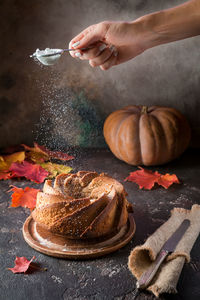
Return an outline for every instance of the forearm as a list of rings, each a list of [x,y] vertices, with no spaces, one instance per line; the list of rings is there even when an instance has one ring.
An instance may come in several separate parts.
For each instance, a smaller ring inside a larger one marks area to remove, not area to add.
[[[168,43],[179,40],[198,35],[200,34],[200,0],[192,0],[183,4],[170,9],[165,10],[157,12],[152,14],[146,15],[132,22],[133,26],[141,26],[144,37],[146,44],[146,48],[150,48],[162,44]]]

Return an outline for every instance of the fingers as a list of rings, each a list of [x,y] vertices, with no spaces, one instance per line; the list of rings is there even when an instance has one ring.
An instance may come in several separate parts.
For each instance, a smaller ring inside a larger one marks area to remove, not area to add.
[[[101,69],[104,70],[104,71],[109,69],[113,66],[117,64],[117,53],[115,52],[113,53],[112,53],[111,57],[101,65],[100,66]]]
[[[89,60],[94,58],[98,56],[107,46],[106,44],[99,42],[90,46],[92,47],[90,48],[86,48],[86,50],[82,50],[78,49],[75,51],[70,51],[72,52],[71,54],[74,58],[78,58],[77,57],[83,60]]]
[[[107,47],[107,45],[103,43],[100,43],[100,42],[95,45],[91,46],[92,47],[88,50],[86,50],[82,51],[80,58],[80,59],[85,60],[90,60],[94,59],[100,55],[101,55],[101,54]]]
[[[98,66],[103,70],[107,70],[111,67],[116,64],[117,60],[117,56],[118,54],[117,50],[114,46],[110,46],[110,47],[103,43],[97,43],[93,48],[86,51],[82,51],[78,50],[74,53],[74,57],[79,58],[82,60],[89,60],[89,63],[91,67],[98,67]]]
[[[111,58],[111,57],[114,52],[114,48],[112,47],[106,47],[105,50],[102,51],[98,56],[94,58],[89,60],[89,64],[93,67],[96,67],[102,65]]]
[[[107,32],[107,28],[108,26],[106,22],[102,22],[102,23],[91,25],[93,26],[90,26],[84,30],[78,35],[70,41],[69,46],[70,50],[72,48],[77,48],[77,49],[81,48],[88,47],[91,45],[97,43],[95,42],[103,41],[106,33]],[[73,56],[73,52],[71,50],[70,54]]]
[[[70,41],[69,46],[69,48],[79,48],[86,47],[91,44],[96,42],[101,39],[101,35],[98,31],[96,27],[96,25],[91,25],[93,26],[90,26],[84,30],[78,35]]]

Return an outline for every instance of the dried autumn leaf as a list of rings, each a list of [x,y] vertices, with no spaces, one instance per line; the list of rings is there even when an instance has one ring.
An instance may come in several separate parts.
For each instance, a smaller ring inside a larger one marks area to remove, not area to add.
[[[9,167],[7,163],[5,161],[3,157],[4,156],[0,156],[0,169],[1,171],[5,171],[9,169]]]
[[[18,152],[8,155],[4,155],[0,156],[0,171],[5,171],[9,170],[9,168],[13,162],[20,162],[24,161],[25,157],[25,152],[23,151],[19,152]]]
[[[73,169],[70,167],[65,165],[57,164],[49,162],[45,163],[41,163],[40,165],[49,172],[49,176],[47,177],[52,178],[53,178],[57,176],[59,174],[64,173],[68,173]]]
[[[9,155],[5,155],[4,158],[4,159],[7,163],[12,164],[14,162],[20,162],[24,160],[25,158],[25,152],[23,151],[19,151],[21,152],[17,152]]]
[[[49,157],[48,156],[43,154],[43,153],[31,151],[29,152],[27,152],[26,155],[27,159],[37,164],[39,164],[45,162],[49,160]]]
[[[20,163],[17,162],[12,164],[9,170],[12,171],[14,177],[24,177],[28,179],[37,183],[42,183],[47,176],[48,178],[49,173],[39,165],[30,163],[26,161],[24,161]]]
[[[34,143],[34,146],[38,148],[45,153],[51,158],[57,159],[61,160],[66,161],[74,159],[74,156],[71,156],[66,153],[65,153],[58,151],[54,151],[48,150],[45,146],[41,146],[36,143]]]
[[[130,181],[134,182],[138,184],[140,189],[144,188],[149,190],[152,189],[155,184],[156,183],[162,186],[167,189],[170,186],[174,183],[180,183],[176,175],[174,173],[173,175],[167,174],[163,175],[157,172],[158,171],[152,172],[152,171],[141,168],[139,168],[141,169],[134,172],[131,172],[129,176],[124,180],[126,181]]]
[[[13,193],[11,197],[12,203],[11,202],[11,207],[17,207],[21,206],[22,207],[26,207],[30,209],[34,209],[36,205],[36,201],[37,193],[41,190],[28,187],[25,187],[25,189],[19,188],[15,186],[11,186],[13,187],[9,190],[13,192]]]
[[[15,262],[15,266],[12,268],[8,268],[8,270],[10,270],[14,273],[25,273],[28,269],[29,268],[31,263],[35,258],[35,257],[34,255],[30,261],[25,257],[20,257],[16,256]]]
[[[49,150],[44,146],[39,145],[36,143],[34,143],[34,147],[30,147],[24,144],[21,145],[25,148],[25,150],[29,151],[31,152],[27,155],[30,156],[32,156],[32,160],[34,161],[41,162],[41,160],[46,161],[52,158],[61,160],[66,161],[74,159],[74,157],[62,152],[57,151],[53,151]]]
[[[41,150],[37,145],[37,144],[34,143],[34,147],[30,147],[24,144],[22,144],[22,145],[26,151],[26,156],[29,160],[30,159],[36,163],[38,163],[39,161],[39,163],[47,161],[50,159],[49,155]]]

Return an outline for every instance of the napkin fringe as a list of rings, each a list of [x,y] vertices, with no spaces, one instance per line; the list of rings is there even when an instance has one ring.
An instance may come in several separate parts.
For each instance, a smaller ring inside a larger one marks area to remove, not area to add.
[[[169,255],[168,256],[166,259],[166,261],[170,261],[176,258],[176,257],[180,257],[181,256],[185,258],[187,263],[191,262],[190,261],[190,255],[185,252],[180,251],[176,251]]]
[[[148,289],[157,297],[159,297],[160,294],[165,293],[170,293],[175,294],[177,293],[177,289],[175,287],[171,286],[169,286],[166,288],[164,290],[156,285],[153,286]]]
[[[149,260],[149,266],[152,264],[150,263],[156,259],[156,258],[155,254],[151,248],[150,247],[142,246],[138,246],[134,248],[134,249],[131,253],[128,259],[128,266],[129,268],[135,276],[137,278],[138,278],[142,275],[144,267],[145,269],[146,267],[146,263],[148,263],[147,261]],[[144,262],[145,264],[143,267],[141,262]]]

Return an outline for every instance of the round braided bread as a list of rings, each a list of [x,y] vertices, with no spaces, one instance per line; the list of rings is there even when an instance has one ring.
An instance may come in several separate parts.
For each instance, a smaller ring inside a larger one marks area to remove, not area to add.
[[[56,177],[54,182],[51,180],[46,180],[44,184],[43,191],[38,193],[37,196],[36,209],[32,212],[32,216],[36,223],[41,226],[54,233],[64,235],[68,238],[75,239],[84,239],[95,238],[109,235],[118,231],[127,223],[128,215],[128,211],[133,208],[126,198],[126,193],[122,184],[107,175],[94,172],[80,171],[75,174],[61,174]]]

